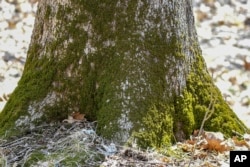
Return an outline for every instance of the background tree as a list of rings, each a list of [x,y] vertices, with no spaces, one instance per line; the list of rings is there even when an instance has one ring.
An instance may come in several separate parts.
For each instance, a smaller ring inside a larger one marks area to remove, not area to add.
[[[223,99],[208,73],[200,50],[194,25],[194,20],[190,1],[158,0],[151,1],[147,0],[90,0],[44,0],[39,2],[34,29],[23,74],[18,86],[11,96],[0,116],[0,132],[3,136],[7,130],[10,135],[20,129],[31,128],[45,122],[52,122],[61,121],[74,111],[84,113],[89,121],[97,121],[97,132],[107,138],[122,143],[135,138],[141,146],[148,146],[159,147],[176,139],[182,140],[188,137],[194,129],[198,129],[201,124],[204,115],[211,101],[214,101],[214,113],[205,126],[206,130],[220,131],[230,136],[232,130],[243,132],[245,127]]]

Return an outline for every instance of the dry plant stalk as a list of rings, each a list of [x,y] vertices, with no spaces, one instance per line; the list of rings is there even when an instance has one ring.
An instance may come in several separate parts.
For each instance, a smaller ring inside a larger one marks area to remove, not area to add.
[[[197,135],[198,140],[196,141],[195,142],[194,148],[193,148],[190,160],[188,166],[189,167],[190,167],[192,161],[193,161],[195,150],[197,146],[198,141],[199,143],[199,138],[201,135],[202,134],[204,125],[207,120],[211,117],[214,112],[214,105],[216,101],[215,99],[214,101],[211,94],[211,98],[209,106],[207,109],[205,114],[201,125],[199,130],[198,137]]]

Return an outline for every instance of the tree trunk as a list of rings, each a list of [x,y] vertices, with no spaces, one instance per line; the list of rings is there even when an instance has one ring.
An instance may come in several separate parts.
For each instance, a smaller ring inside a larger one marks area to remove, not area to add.
[[[0,130],[1,134],[13,127],[17,129],[24,128],[31,128],[45,122],[63,121],[72,112],[79,112],[84,113],[88,121],[97,121],[97,132],[107,138],[122,143],[134,139],[142,146],[160,147],[176,139],[182,140],[188,137],[194,129],[199,128],[210,102],[215,101],[213,115],[205,124],[205,130],[220,131],[229,136],[232,130],[243,132],[245,127],[225,102],[208,73],[198,43],[190,1],[184,0],[128,0],[124,1],[120,0],[44,0],[39,3],[32,37],[22,78],[0,116]]]

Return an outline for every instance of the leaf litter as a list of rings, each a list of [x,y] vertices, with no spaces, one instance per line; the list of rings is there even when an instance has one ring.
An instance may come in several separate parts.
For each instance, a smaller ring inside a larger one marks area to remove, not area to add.
[[[45,124],[31,130],[26,131],[22,136],[15,136],[8,140],[0,139],[0,164],[4,167],[11,167],[24,166],[28,164],[33,167],[46,167],[55,166],[59,167],[66,166],[92,167],[96,166],[105,167],[125,167],[129,166],[138,167],[168,167],[189,166],[189,162],[192,167],[216,167],[220,166],[225,167],[229,166],[229,151],[234,150],[250,150],[250,135],[248,134],[241,135],[236,132],[232,138],[224,139],[223,135],[219,132],[212,132],[202,131],[200,136],[198,136],[199,130],[195,130],[188,140],[181,142],[179,142],[167,148],[157,149],[150,149],[144,150],[137,148],[135,143],[132,147],[126,146],[122,146],[104,139],[96,134],[96,122],[89,122],[84,119],[73,121],[74,119],[69,117],[69,122],[65,121],[55,124]],[[192,154],[193,152],[193,159],[190,161]]]

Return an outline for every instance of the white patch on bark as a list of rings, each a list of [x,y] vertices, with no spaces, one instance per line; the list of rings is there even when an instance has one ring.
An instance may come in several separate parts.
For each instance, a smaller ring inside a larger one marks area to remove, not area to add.
[[[28,106],[28,115],[24,116],[20,116],[19,118],[15,123],[16,127],[24,126],[26,127],[30,127],[30,129],[34,128],[36,126],[32,123],[37,120],[38,120],[43,116],[44,112],[44,107],[47,106],[52,106],[56,103],[57,99],[56,94],[54,93],[49,93],[42,101],[38,102],[34,102]]]
[[[93,38],[93,33],[94,35],[93,31],[93,27],[91,23],[90,24],[90,20],[89,22],[84,24],[83,26],[83,30],[86,31],[88,37],[84,50],[84,52],[87,56],[89,53],[93,53],[98,49],[92,45],[92,43],[91,39]],[[92,18],[90,17],[89,19],[91,20]]]
[[[119,119],[118,118],[118,123],[120,127],[121,131],[117,137],[118,138],[123,142],[126,142],[130,135],[129,133],[130,129],[134,128],[133,127],[133,126],[132,122],[128,119],[128,113],[131,111],[127,110],[126,112],[124,108],[122,111],[122,113]]]
[[[72,75],[73,68],[73,64],[71,64],[66,70],[66,75],[67,77],[71,77]]]
[[[118,96],[118,98],[122,99],[121,105],[122,107],[121,115],[119,118],[117,124],[118,122],[119,127],[121,130],[122,131],[116,134],[116,138],[118,138],[123,142],[124,142],[128,139],[130,135],[129,132],[133,127],[133,125],[131,121],[130,121],[128,116],[130,112],[131,104],[131,98],[128,92],[127,91],[131,85],[128,78],[126,78],[126,79],[123,83],[122,81],[120,87],[121,91],[121,92]]]
[[[91,41],[89,38],[84,49],[84,53],[87,55],[90,53],[94,53],[97,49],[94,47],[93,46],[91,43]]]
[[[103,42],[103,45],[106,47],[115,46],[115,42],[110,40],[106,40],[108,41]]]

